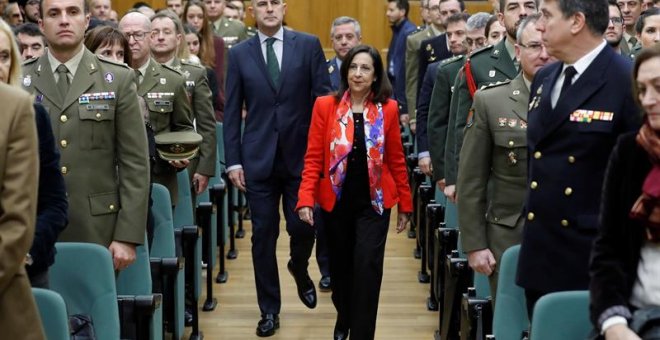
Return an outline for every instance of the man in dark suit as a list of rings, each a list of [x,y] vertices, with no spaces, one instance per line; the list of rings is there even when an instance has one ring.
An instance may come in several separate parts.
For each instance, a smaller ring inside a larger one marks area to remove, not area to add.
[[[313,105],[316,98],[332,91],[320,41],[316,37],[283,29],[282,22],[287,4],[280,0],[252,0],[252,12],[259,28],[258,34],[229,50],[224,129],[224,143],[228,176],[234,185],[246,193],[252,215],[252,252],[258,301],[262,317],[257,326],[257,336],[272,336],[278,327],[281,301],[276,252],[276,244],[279,233],[279,204],[282,197],[287,231],[290,235],[291,257],[287,267],[295,278],[299,296],[307,307],[314,308],[316,304],[315,287],[307,272],[308,262],[314,243],[314,229],[300,220],[294,210],[296,204]],[[241,109],[245,101],[247,110],[243,133],[241,133]]]
[[[331,38],[336,56],[327,61],[328,71],[330,77],[332,88],[335,92],[339,89],[340,79],[340,71],[341,64],[350,49],[361,43],[361,28],[359,22],[353,18],[345,16],[341,16],[334,20],[331,29]]]
[[[399,103],[399,111],[402,122],[408,124],[407,109],[400,104],[405,103],[405,61],[406,39],[417,28],[414,24],[408,20],[408,16],[410,8],[408,0],[388,0],[388,3],[386,15],[392,30],[392,37],[389,46],[387,56],[387,73],[394,92],[394,97]]]
[[[536,301],[545,294],[558,291],[588,289],[588,263],[592,243],[596,235],[602,183],[609,155],[619,134],[638,128],[640,116],[631,96],[630,62],[607,46],[603,36],[609,21],[607,0],[588,1],[572,0],[545,0],[540,8],[544,16],[536,23],[549,53],[561,61],[541,69],[536,75],[531,87],[528,120],[528,190],[525,202],[525,223],[516,282],[525,289],[530,316]]]

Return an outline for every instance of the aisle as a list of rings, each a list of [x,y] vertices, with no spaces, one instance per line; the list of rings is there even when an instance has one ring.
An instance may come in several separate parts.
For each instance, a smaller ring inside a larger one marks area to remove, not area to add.
[[[437,312],[429,312],[425,308],[429,285],[418,283],[416,279],[420,261],[412,257],[414,240],[408,239],[405,233],[397,234],[394,228],[394,219],[397,214],[392,214],[392,221],[386,247],[384,276],[380,300],[376,339],[432,339],[437,322]],[[238,259],[226,261],[229,278],[228,283],[215,285],[214,293],[218,300],[218,306],[214,312],[200,312],[200,327],[206,339],[261,339],[255,335],[255,328],[260,316],[257,304],[250,248],[250,222],[245,223],[246,235],[245,239],[237,239]],[[282,292],[282,310],[280,316],[280,327],[275,336],[268,338],[292,340],[303,339],[332,339],[335,317],[335,311],[330,298],[330,293],[317,292],[319,299],[317,307],[312,310],[306,308],[298,299],[294,281],[286,269],[286,263],[289,257],[288,235],[282,222],[277,254]],[[310,275],[315,283],[321,278],[315,258],[310,259]],[[199,301],[204,301],[205,296]]]

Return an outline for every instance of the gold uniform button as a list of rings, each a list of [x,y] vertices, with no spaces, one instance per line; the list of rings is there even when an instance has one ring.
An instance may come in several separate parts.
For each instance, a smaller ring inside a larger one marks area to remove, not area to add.
[[[564,220],[560,220],[562,221],[560,222],[563,227],[567,227],[569,226],[569,222],[567,220],[563,219]]]
[[[63,174],[67,174],[68,170],[66,166],[62,166],[61,169],[61,173]]]
[[[499,221],[499,218],[495,217],[494,216],[494,221],[497,222]]]
[[[534,158],[536,159],[540,159],[542,157],[542,153],[540,151],[536,151],[534,154]]]
[[[109,210],[114,211],[115,209],[115,205],[111,204],[110,206],[109,204]]]
[[[535,216],[533,212],[529,212],[527,215],[527,219],[530,221],[534,220]]]
[[[564,192],[566,196],[570,196],[572,193],[572,188],[568,187],[567,187]]]
[[[60,144],[61,146],[61,147],[65,148],[69,145],[68,144],[67,140],[61,140]]]
[[[60,121],[63,122],[63,123],[68,121],[68,117],[65,115],[61,115],[60,117]]]
[[[532,189],[536,189],[538,187],[538,183],[536,181],[532,181],[530,184],[530,188]]]
[[[515,145],[514,141],[510,140],[508,143],[509,146],[512,147]]]
[[[575,163],[575,157],[573,156],[569,156],[568,158],[568,162],[571,163]]]
[[[97,118],[95,119],[100,119],[101,117],[101,113],[96,113],[95,117]]]

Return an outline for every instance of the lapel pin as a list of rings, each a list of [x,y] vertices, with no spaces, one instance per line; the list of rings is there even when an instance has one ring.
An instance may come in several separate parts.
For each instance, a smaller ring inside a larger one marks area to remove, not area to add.
[[[90,63],[90,68],[91,70],[95,70],[95,65],[92,63]]]
[[[513,93],[513,95],[519,95],[520,93],[520,91],[518,90],[514,90]]]
[[[114,81],[114,77],[113,73],[109,72],[107,72],[106,74],[105,72],[104,79],[105,79],[107,83],[112,83]]]
[[[165,85],[166,83],[166,78],[160,78],[160,84]]]
[[[328,71],[331,75],[332,72],[333,74],[334,68],[331,64],[328,69]]]
[[[490,70],[489,73],[489,77],[495,77],[496,73],[495,70]]]
[[[28,75],[23,78],[23,86],[27,87],[31,86],[31,77],[32,76]]]

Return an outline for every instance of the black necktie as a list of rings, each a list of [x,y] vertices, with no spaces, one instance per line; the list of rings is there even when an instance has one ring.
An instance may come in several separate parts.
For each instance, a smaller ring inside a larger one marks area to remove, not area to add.
[[[274,50],[273,45],[277,39],[272,37],[266,39],[267,49],[267,69],[271,78],[271,79],[276,87],[279,86],[279,82],[280,70],[279,65],[276,54]]]
[[[572,85],[572,81],[574,77],[577,73],[576,69],[572,66],[568,66],[564,71],[564,77],[565,77],[562,85],[559,98],[561,98],[569,87]]]

